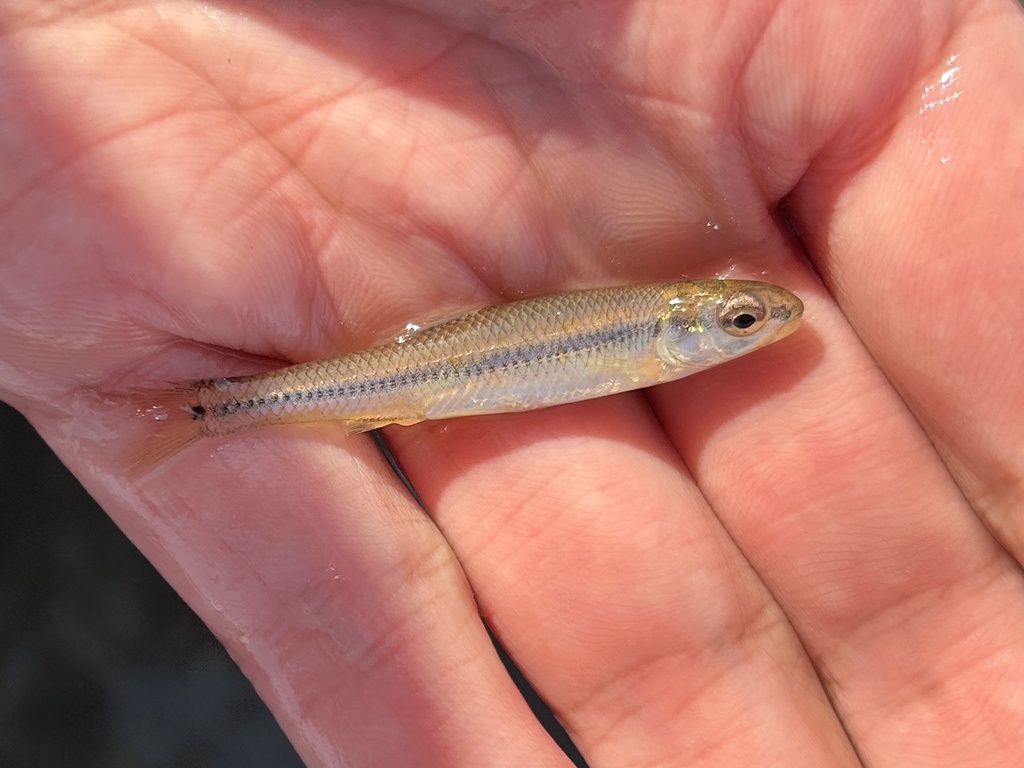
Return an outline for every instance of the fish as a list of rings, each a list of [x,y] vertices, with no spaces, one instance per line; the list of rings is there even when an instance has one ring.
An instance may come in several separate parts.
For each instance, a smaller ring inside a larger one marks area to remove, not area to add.
[[[797,329],[804,307],[799,297],[771,283],[732,279],[709,279],[572,290],[485,307],[434,325],[417,328],[378,346],[253,375],[201,379],[132,390],[130,398],[136,414],[147,422],[143,434],[122,459],[129,476],[140,476],[196,441],[277,425],[328,421],[339,422],[347,435],[395,424],[406,426],[429,420],[530,410],[615,394],[672,381],[749,353],[788,336]]]

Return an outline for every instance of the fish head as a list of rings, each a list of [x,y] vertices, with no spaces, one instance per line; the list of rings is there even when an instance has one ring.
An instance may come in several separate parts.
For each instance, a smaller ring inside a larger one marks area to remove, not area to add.
[[[708,367],[748,353],[784,338],[796,330],[803,312],[803,302],[790,292],[774,284],[743,280],[709,280],[674,284],[666,288],[666,306],[659,325],[656,354],[668,370],[698,367]]]

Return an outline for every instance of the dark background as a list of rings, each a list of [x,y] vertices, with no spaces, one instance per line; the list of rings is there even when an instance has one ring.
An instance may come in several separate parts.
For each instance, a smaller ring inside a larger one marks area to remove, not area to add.
[[[102,766],[106,768],[162,768],[166,766],[262,766],[299,767],[303,766],[266,708],[219,643],[68,472],[19,413],[0,402],[0,767]]]
[[[215,638],[101,510],[20,414],[0,401],[0,765],[4,768],[101,767],[105,768],[236,767],[301,768],[302,764],[256,693]],[[551,714],[502,653],[510,672],[545,726],[579,766],[586,766]]]

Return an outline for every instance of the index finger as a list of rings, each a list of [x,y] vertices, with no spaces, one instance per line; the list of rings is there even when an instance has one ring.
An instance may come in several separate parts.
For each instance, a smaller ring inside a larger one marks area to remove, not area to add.
[[[811,256],[865,345],[917,416],[976,512],[1020,561],[1024,561],[1024,521],[1019,514],[1024,496],[1024,339],[1017,320],[1024,289],[1024,226],[1017,211],[1024,200],[1024,122],[1008,117],[1019,113],[1019,94],[1024,86],[1024,62],[1016,51],[1024,29],[1024,17],[1017,3],[988,3],[992,12],[972,37],[953,42],[917,83],[917,98],[906,104],[897,127],[877,161],[840,190],[824,175],[808,178],[794,206],[811,245]],[[834,216],[820,210],[821,200],[833,200]]]

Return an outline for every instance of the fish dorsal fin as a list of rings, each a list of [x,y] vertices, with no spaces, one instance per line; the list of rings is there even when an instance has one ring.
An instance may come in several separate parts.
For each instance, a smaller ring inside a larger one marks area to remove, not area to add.
[[[388,340],[402,343],[410,340],[418,335],[431,330],[455,320],[464,318],[481,307],[460,309],[437,313],[408,323],[396,333],[392,333]]]

